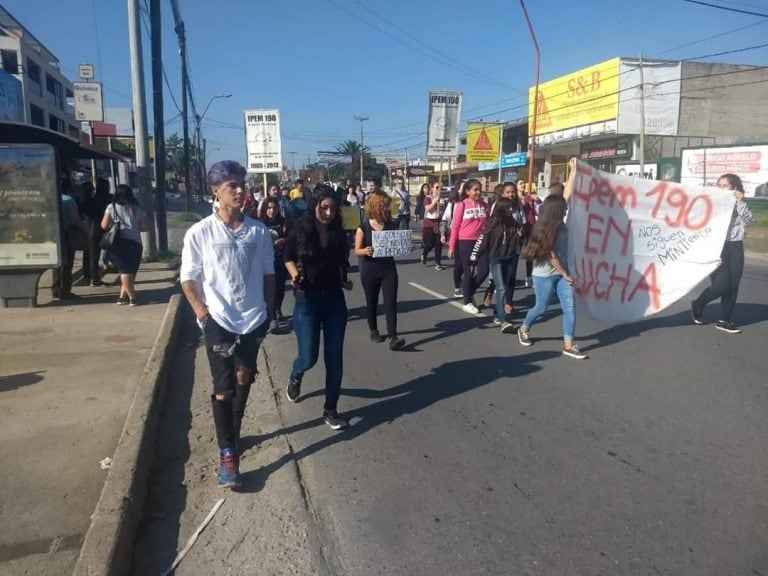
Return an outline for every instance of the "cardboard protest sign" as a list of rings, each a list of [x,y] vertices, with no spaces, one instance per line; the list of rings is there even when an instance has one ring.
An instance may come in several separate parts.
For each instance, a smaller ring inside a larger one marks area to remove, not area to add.
[[[402,203],[402,199],[396,195],[391,199],[391,214],[392,218],[396,220],[398,218],[400,207]]]
[[[735,201],[732,193],[713,188],[686,186],[671,182],[646,180],[601,172],[576,159],[569,183],[572,187],[567,219],[569,272],[573,278],[578,309],[599,320],[614,321],[633,321],[660,312],[684,296],[719,266],[719,258],[725,239]]]
[[[372,235],[373,258],[382,257],[390,257],[406,255],[411,252],[411,230],[385,230],[381,231],[373,230]]]
[[[359,207],[355,206],[340,206],[340,211],[342,222],[342,228],[345,230],[355,230],[361,225],[361,211]]]

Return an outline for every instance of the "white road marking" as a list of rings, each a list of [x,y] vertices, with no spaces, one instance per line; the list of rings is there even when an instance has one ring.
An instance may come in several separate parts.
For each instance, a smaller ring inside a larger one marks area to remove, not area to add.
[[[412,282],[408,282],[409,285],[422,291],[434,297],[444,301],[453,306],[457,308],[466,314],[463,310],[463,304],[460,303],[451,298],[445,296],[424,286],[417,283]],[[473,316],[481,318],[487,318],[487,316],[481,313],[473,314]]]

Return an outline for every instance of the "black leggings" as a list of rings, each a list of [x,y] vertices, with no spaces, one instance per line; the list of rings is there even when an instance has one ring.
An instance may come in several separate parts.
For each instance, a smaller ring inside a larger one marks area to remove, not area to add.
[[[362,260],[361,262],[360,277],[366,298],[367,320],[370,331],[377,330],[377,319],[379,292],[383,292],[383,305],[386,318],[387,332],[387,337],[393,337],[397,335],[397,308],[398,274],[394,265]]]
[[[742,241],[726,241],[721,253],[721,266],[710,275],[711,281],[711,286],[705,289],[694,302],[696,306],[702,309],[709,303],[721,297],[721,311],[720,320],[730,322],[737,297],[744,266],[744,249]]]
[[[470,258],[475,244],[475,240],[458,240],[457,245],[459,259],[461,260],[463,272],[462,277],[462,285],[463,301],[465,305],[471,302],[473,298],[475,290],[484,282],[488,275],[489,271],[489,265],[487,256],[480,256],[476,263],[471,263]]]
[[[534,260],[526,259],[526,280],[532,277],[533,261]]]
[[[439,232],[435,232],[433,226],[429,224],[422,229],[423,253],[423,258],[426,260],[430,251],[434,248],[435,252],[435,265],[441,265],[442,249],[442,244]]]

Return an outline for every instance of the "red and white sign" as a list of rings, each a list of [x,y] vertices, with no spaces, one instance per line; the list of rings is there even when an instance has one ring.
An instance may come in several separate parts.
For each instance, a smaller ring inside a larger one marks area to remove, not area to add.
[[[721,175],[727,173],[733,173],[739,176],[744,184],[746,196],[751,197],[768,197],[768,145],[751,145],[747,146],[721,147],[682,150],[681,183],[688,184],[714,186]]]
[[[569,270],[573,278],[578,309],[596,319],[613,322],[633,321],[658,313],[683,297],[718,267],[735,200],[733,194],[716,188],[682,185],[671,182],[647,180],[602,172],[581,161],[576,161],[571,177],[573,185],[567,220],[569,235]]]

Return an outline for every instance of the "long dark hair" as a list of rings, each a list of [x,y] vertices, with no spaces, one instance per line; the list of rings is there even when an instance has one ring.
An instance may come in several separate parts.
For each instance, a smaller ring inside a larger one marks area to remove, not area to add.
[[[265,225],[284,225],[284,219],[281,213],[281,208],[280,203],[276,197],[267,197],[263,203],[259,214],[259,218]],[[269,205],[274,205],[277,209],[276,215],[273,220],[269,221],[267,217],[267,209]]]
[[[531,235],[523,251],[523,257],[527,259],[534,259],[549,258],[554,246],[557,234],[567,210],[567,204],[563,196],[548,195],[542,203],[538,219],[534,225]]]
[[[342,226],[340,208],[333,192],[328,186],[320,190],[316,189],[317,195],[313,195],[309,201],[307,210],[303,217],[296,224],[297,246],[299,254],[302,258],[313,259],[317,257],[320,240],[316,215],[317,206],[324,200],[329,199],[333,201],[336,208],[334,215],[328,226],[328,248],[345,249],[346,238]]]
[[[514,231],[517,227],[517,223],[514,218],[514,209],[516,208],[511,199],[504,197],[500,197],[495,201],[493,212],[488,219],[484,230],[484,234],[490,233],[493,230],[498,230],[504,232]]]
[[[115,203],[122,206],[127,206],[133,208],[139,207],[139,202],[135,197],[131,188],[125,184],[121,184],[117,186],[115,197]]]

